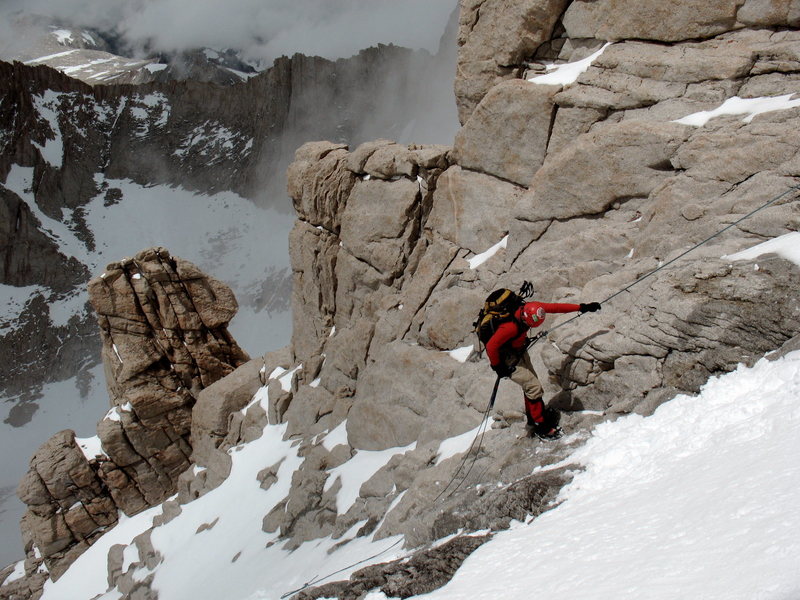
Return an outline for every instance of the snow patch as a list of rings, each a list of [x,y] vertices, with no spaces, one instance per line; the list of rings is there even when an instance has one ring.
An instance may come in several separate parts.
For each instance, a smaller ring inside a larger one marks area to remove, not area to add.
[[[71,44],[74,40],[72,32],[68,30],[64,29],[56,29],[50,33],[55,37],[58,44],[63,45]]]
[[[83,289],[54,300],[49,300],[48,305],[50,319],[54,327],[60,327],[68,325],[69,320],[74,316],[81,316],[84,312],[87,299],[87,294]]]
[[[269,397],[268,386],[264,385],[258,389],[249,403],[239,411],[242,416],[245,416],[250,408],[256,405],[260,406],[268,416],[269,414]]]
[[[193,156],[198,156],[207,160],[208,165],[216,164],[226,159],[238,159],[246,156],[251,152],[253,144],[253,138],[231,129],[216,121],[207,121],[203,124],[196,127],[180,141],[178,147],[172,154],[183,159]]]
[[[6,585],[12,582],[20,579],[25,576],[24,559],[14,564],[14,569],[3,582],[3,585]]]
[[[51,60],[56,58],[60,58],[71,54],[78,51],[73,49],[66,51],[57,53],[41,57],[27,61],[23,64],[29,65],[33,65]]]
[[[64,67],[60,67],[60,69],[64,74],[71,75],[81,71],[90,69],[95,66],[99,64],[104,64],[110,62],[114,60],[114,58],[104,58],[93,60],[87,63],[73,66]]]
[[[41,95],[33,95],[32,98],[33,103],[39,115],[47,124],[53,137],[46,139],[44,146],[32,141],[33,145],[39,149],[43,159],[55,168],[61,168],[63,163],[63,154],[64,152],[62,135],[58,119],[58,110],[62,94],[51,90],[47,90]]]
[[[143,96],[140,94],[134,95],[129,103],[129,111],[136,123],[135,135],[138,137],[144,137],[148,135],[152,128],[162,128],[167,124],[171,110],[168,98],[162,93],[158,92],[154,92]]]
[[[94,460],[97,456],[104,457],[108,455],[103,451],[99,435],[87,438],[75,438],[75,441],[83,453],[87,460]]]
[[[331,452],[336,447],[340,445],[348,445],[348,439],[346,427],[346,420],[345,420],[332,430],[325,435],[321,442],[324,448]]]
[[[40,295],[46,296],[47,289],[41,286],[30,286],[18,287],[5,284],[0,284],[0,332],[6,329],[14,326],[20,315],[26,306],[35,296]]]
[[[289,370],[282,367],[276,367],[269,376],[268,380],[278,379],[284,392],[290,392],[292,380],[294,373],[302,369],[302,363]]]
[[[575,82],[581,74],[588,70],[592,63],[611,45],[610,41],[601,47],[600,49],[584,59],[572,63],[547,65],[546,68],[549,72],[547,74],[531,77],[527,81],[537,84],[567,86]]]
[[[468,451],[472,445],[477,435],[483,424],[482,422],[480,425],[473,429],[442,441],[439,446],[435,464],[437,465],[447,459]]]
[[[32,191],[33,167],[22,167],[18,165],[12,165],[4,185],[9,190],[13,192],[26,203],[31,212],[40,223],[39,229],[59,246],[60,253],[68,257],[73,257],[85,264],[91,264],[89,259],[90,254],[85,245],[69,228],[66,224],[47,216],[39,207],[36,202]]]
[[[103,420],[107,420],[117,422],[119,422],[121,419],[119,408],[115,406],[107,412],[103,419]]]
[[[774,253],[800,266],[800,232],[792,232],[764,242],[745,250],[729,255],[722,256],[722,260],[751,260],[768,253]]]
[[[484,252],[476,255],[468,260],[470,269],[475,269],[493,257],[500,249],[504,249],[507,247],[508,239],[508,234],[502,240]]]
[[[341,480],[341,487],[337,495],[336,502],[338,515],[346,513],[359,496],[361,486],[383,467],[388,463],[391,458],[397,454],[403,454],[416,449],[416,442],[404,447],[395,447],[380,451],[371,451],[359,450],[350,460],[331,470],[323,491],[329,490],[337,480]]]
[[[153,74],[164,70],[169,66],[167,64],[159,63],[150,63],[145,65],[144,69]]]
[[[793,93],[774,97],[742,98],[735,96],[726,100],[721,106],[710,111],[701,111],[673,121],[677,123],[699,127],[705,126],[714,117],[726,115],[747,115],[741,120],[748,124],[758,115],[773,111],[790,109],[800,106],[800,98],[792,100]]]
[[[449,355],[455,360],[461,363],[465,363],[468,358],[472,355],[474,348],[472,345],[469,345],[445,352]]]

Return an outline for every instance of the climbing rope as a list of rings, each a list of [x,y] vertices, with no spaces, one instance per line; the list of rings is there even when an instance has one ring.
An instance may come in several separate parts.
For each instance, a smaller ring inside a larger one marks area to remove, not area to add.
[[[404,538],[402,537],[380,552],[352,564],[339,569],[321,577],[316,576],[301,587],[288,592],[279,597],[283,600],[310,587],[314,586],[318,583],[361,564],[367,562],[384,554],[402,542]]]
[[[607,303],[616,297],[627,291],[658,272],[666,268],[680,259],[744,221],[750,218],[762,210],[772,205],[787,195],[794,191],[800,190],[800,183],[791,187],[742,217],[711,235],[680,254],[640,277],[630,284],[622,288],[599,303],[602,305]],[[546,335],[569,323],[582,316],[582,313],[570,318],[557,325],[544,333]]]
[[[616,297],[629,290],[643,281],[669,266],[693,251],[700,247],[764,209],[775,203],[793,191],[800,190],[800,184],[793,186],[732,223],[721,229],[685,251],[642,276],[630,284],[622,288],[603,300],[600,304],[606,304]],[[477,461],[485,433],[489,414],[494,403],[500,378],[498,377],[482,421],[478,431],[469,448],[465,453],[464,458],[453,476],[446,486],[434,500],[436,502],[443,496],[449,487],[456,479],[468,460],[477,441],[477,446],[469,468],[457,486],[450,491],[444,498],[448,498],[456,492],[467,479],[473,467]],[[536,343],[561,327],[579,318],[584,313],[580,313],[547,330],[543,331],[537,335],[528,339],[523,350],[525,352]],[[526,281],[521,290],[521,295],[526,297],[532,294],[532,286]]]
[[[497,376],[491,398],[485,410],[477,432],[456,471],[447,484],[433,500],[433,505],[444,495],[456,479],[465,465],[476,442],[479,440],[475,458],[472,463],[474,465],[478,453],[480,449],[488,422],[488,417],[492,407],[498,390],[501,377]],[[458,489],[468,476],[472,466],[469,469],[460,482],[446,497],[448,498]]]
[[[764,209],[772,205],[793,191],[800,190],[800,183],[791,187],[777,196],[668,261],[662,264],[606,298],[599,304],[603,305],[674,263],[693,251]],[[434,504],[443,496],[455,481],[467,462],[475,447],[475,454],[469,467],[459,483],[444,498],[449,498],[459,489],[467,479],[478,458],[488,423],[488,418],[495,400],[501,378],[497,377],[493,390],[477,432],[456,471],[447,484],[431,503]],[[315,577],[300,588],[288,592],[281,596],[282,600],[311,587],[333,576],[378,557],[387,552],[399,544],[404,538],[400,538],[381,552],[321,577]],[[584,313],[580,313],[547,330],[543,331],[537,335],[528,339],[525,346],[525,351],[554,331],[580,317]]]

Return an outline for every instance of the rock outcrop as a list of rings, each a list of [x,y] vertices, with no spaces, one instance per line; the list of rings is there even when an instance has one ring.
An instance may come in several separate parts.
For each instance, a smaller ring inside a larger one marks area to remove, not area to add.
[[[45,443],[32,459],[30,470],[18,487],[18,495],[29,506],[22,525],[26,536],[28,556],[43,560],[52,578],[56,578],[98,537],[117,523],[119,511],[129,516],[160,503],[176,491],[179,476],[190,467],[192,410],[201,392],[249,360],[227,331],[227,324],[237,311],[237,303],[228,287],[162,248],[154,248],[108,266],[105,273],[89,282],[90,298],[97,315],[103,344],[102,352],[112,408],[98,425],[96,439],[77,440],[73,431],[62,431]]]

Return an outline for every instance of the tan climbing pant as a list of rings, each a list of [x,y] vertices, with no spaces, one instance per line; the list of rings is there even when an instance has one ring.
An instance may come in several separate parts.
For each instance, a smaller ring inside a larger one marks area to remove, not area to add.
[[[527,400],[532,401],[537,401],[541,399],[543,395],[543,388],[534,370],[529,354],[525,352],[516,364],[516,368],[510,376],[512,381],[520,385]],[[512,359],[511,364],[514,364]]]

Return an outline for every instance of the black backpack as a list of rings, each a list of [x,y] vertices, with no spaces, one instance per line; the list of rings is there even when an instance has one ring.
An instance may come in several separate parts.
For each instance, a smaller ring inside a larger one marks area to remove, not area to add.
[[[515,311],[525,303],[523,296],[505,288],[501,288],[494,291],[488,296],[473,325],[480,341],[484,346],[496,331],[501,324],[513,319]]]

